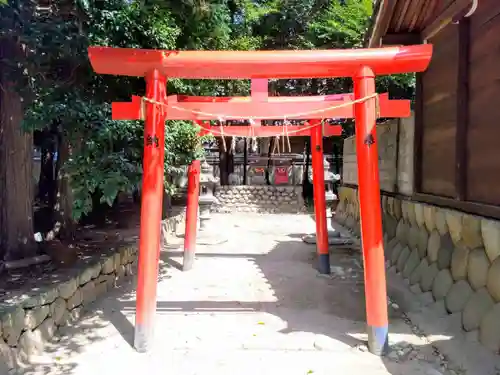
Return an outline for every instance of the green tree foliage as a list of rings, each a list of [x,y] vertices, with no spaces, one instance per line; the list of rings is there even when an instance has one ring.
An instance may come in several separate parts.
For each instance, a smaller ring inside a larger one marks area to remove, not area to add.
[[[63,143],[70,147],[72,153],[61,169],[61,176],[66,176],[72,185],[74,205],[73,215],[76,220],[91,211],[96,200],[111,205],[119,191],[130,191],[138,185],[141,175],[143,123],[136,121],[111,121],[109,102],[119,100],[129,100],[131,94],[141,95],[145,92],[144,80],[127,77],[101,76],[93,73],[87,57],[87,46],[94,45],[139,48],[215,50],[298,49],[331,48],[360,48],[372,9],[372,0],[105,0],[70,0],[53,2],[50,8],[41,8],[36,0],[0,0],[7,6],[0,7],[0,38],[15,40],[22,52],[15,61],[11,61],[26,108],[24,126],[28,131],[57,125]],[[165,170],[167,176],[200,155],[201,149],[196,129],[189,122],[173,122],[166,123]],[[204,80],[185,80],[175,79],[168,82],[167,92],[193,95],[248,95],[250,81]],[[353,89],[350,79],[273,80],[272,91],[279,94],[326,94],[344,92]],[[407,97],[412,94],[413,78],[409,76],[383,77],[377,82],[381,89],[387,89],[396,96]]]
[[[24,35],[33,52],[30,56],[39,60],[34,63],[28,58],[25,63],[36,68],[30,75],[33,101],[26,112],[25,125],[28,129],[42,128],[57,122],[63,138],[70,145],[73,152],[61,170],[62,175],[69,177],[73,193],[73,218],[77,220],[91,211],[97,197],[101,203],[113,204],[118,192],[130,192],[139,186],[141,175],[143,124],[138,121],[112,121],[109,103],[114,100],[129,100],[131,94],[144,93],[144,81],[140,79],[94,75],[87,59],[87,46],[92,45],[139,48],[175,49],[181,31],[168,9],[155,5],[147,10],[137,2],[112,0],[106,1],[86,1],[71,7],[71,14],[64,13],[62,9],[45,17],[34,17],[31,32]],[[167,176],[200,155],[201,149],[197,131],[189,122],[167,122],[165,150],[165,171]],[[170,84],[172,92],[184,87],[182,82],[173,80]],[[172,190],[167,178],[165,188]],[[46,67],[42,73],[40,67]]]
[[[345,3],[338,1],[331,1],[327,7],[313,20],[309,23],[308,32],[308,39],[311,44],[311,48],[357,48],[362,47],[364,34],[368,25],[369,18],[372,13],[372,0],[360,0],[358,1],[348,1]]]

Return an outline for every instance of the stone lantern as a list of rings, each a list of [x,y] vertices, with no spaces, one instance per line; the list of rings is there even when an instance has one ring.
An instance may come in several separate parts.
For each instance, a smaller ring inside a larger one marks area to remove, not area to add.
[[[334,174],[330,170],[330,165],[325,156],[324,158],[323,164],[324,168],[325,194],[326,206],[326,214],[328,221],[327,221],[329,231],[331,228],[331,220],[333,216],[331,207],[332,207],[333,202],[337,200],[337,196],[334,193],[334,186],[335,178]]]
[[[325,155],[323,162],[324,172],[325,192],[326,210],[327,218],[330,219],[333,217],[331,208],[333,203],[338,199],[334,191],[334,184],[336,181],[336,175],[330,171],[330,164],[327,160]],[[309,179],[313,184],[313,174],[311,169],[309,172]],[[330,220],[327,222],[330,230]]]
[[[333,204],[338,198],[334,191],[334,184],[339,180],[339,176],[330,171],[330,164],[324,156],[323,167],[324,165],[325,196],[328,239],[330,245],[348,245],[353,242],[349,239],[341,236],[339,231],[332,227],[332,220],[333,216],[332,209]],[[302,238],[303,241],[309,244],[316,244],[316,234],[309,234]],[[312,172],[309,177],[312,183]]]
[[[218,178],[214,177],[210,165],[204,160],[201,165],[200,170],[200,184],[199,207],[199,230],[197,234],[197,244],[213,245],[225,242],[228,240],[222,238],[222,232],[215,229],[216,228],[211,228],[210,222],[212,218],[211,213],[211,207],[216,201],[214,194],[215,187],[218,182]]]
[[[199,209],[200,213],[199,217],[200,223],[200,230],[204,230],[207,226],[208,222],[211,218],[210,211],[212,206],[216,199],[214,193],[215,186],[217,179],[212,175],[210,166],[205,159],[201,165],[200,182]]]

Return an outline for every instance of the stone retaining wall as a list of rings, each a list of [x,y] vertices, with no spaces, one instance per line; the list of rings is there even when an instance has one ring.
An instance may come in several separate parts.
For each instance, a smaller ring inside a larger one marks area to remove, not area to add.
[[[1,302],[0,309],[0,374],[6,373],[5,365],[8,369],[17,369],[20,364],[28,362],[32,356],[42,352],[46,342],[54,336],[58,328],[72,323],[79,319],[82,313],[91,309],[91,305],[96,299],[112,289],[119,283],[135,273],[137,262],[137,248],[135,243],[128,245],[124,245],[117,249],[103,249],[102,253],[66,272],[58,276],[58,282],[49,282],[35,290],[21,291]],[[184,215],[182,214],[162,221],[162,233],[163,241],[168,241],[169,236],[179,231]]]
[[[495,353],[500,353],[500,252],[500,222],[448,209],[383,195],[382,200],[385,256],[387,266],[404,277],[413,292],[418,295],[421,301],[434,302],[449,314],[460,314],[463,329],[468,339],[479,342]],[[335,219],[353,231],[355,235],[360,235],[359,204],[357,189],[342,186],[339,193],[340,202],[337,207]]]
[[[219,186],[215,194],[217,201],[213,206],[214,212],[223,212],[227,213],[234,212],[249,212],[272,213],[298,213],[304,211],[304,203],[302,195],[302,186],[265,186]]]
[[[376,126],[379,160],[379,164],[380,186],[382,190],[389,192],[396,192],[407,195],[411,195],[413,191],[414,129],[414,115],[408,118],[392,119]],[[357,169],[356,142],[355,136],[344,139],[343,148],[343,183],[350,185],[358,185]]]

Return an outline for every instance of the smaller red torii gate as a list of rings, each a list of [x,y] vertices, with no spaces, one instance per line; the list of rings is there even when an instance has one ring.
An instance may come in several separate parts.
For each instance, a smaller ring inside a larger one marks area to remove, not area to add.
[[[311,136],[311,147],[313,178],[315,182],[314,201],[317,243],[318,271],[322,274],[330,274],[330,268],[326,211],[324,171],[323,160],[323,137],[338,136],[342,135],[342,125],[321,124],[326,114],[336,114],[336,118],[354,118],[353,106],[355,102],[353,93],[319,96],[290,96],[268,97],[268,79],[251,79],[251,97],[220,97],[173,95],[167,96],[165,105],[168,119],[185,120],[192,119],[200,128],[200,134],[213,134],[223,137],[244,137],[253,138],[282,136],[286,137]],[[200,169],[200,161],[194,161],[188,168],[188,178],[183,267],[184,272],[191,269],[195,258]],[[112,119],[117,120],[144,119],[144,98],[134,95],[131,102],[112,102]],[[379,108],[379,116],[384,118],[407,117],[410,113],[410,106],[408,100],[390,100],[387,94],[373,95]],[[276,118],[285,113],[287,119],[309,119],[304,125],[260,126],[260,120]],[[238,126],[209,125],[207,120],[237,119],[250,114],[256,119],[254,125]]]
[[[376,106],[375,76],[424,71],[428,67],[432,54],[432,44],[425,45],[363,49],[296,51],[170,51],[101,47],[88,47],[90,61],[95,73],[142,77],[146,78],[146,94],[144,98],[136,98],[117,115],[115,109],[113,119],[145,119],[144,157],[138,278],[134,346],[139,353],[147,350],[154,327],[153,322],[156,309],[156,293],[160,240],[160,227],[163,189],[164,137],[166,119],[208,120],[214,117],[225,119],[255,119],[253,112],[266,119],[282,118],[297,119],[325,118],[355,117],[362,242],[364,265],[368,342],[369,351],[379,355],[385,353],[388,346],[388,316],[381,214],[378,160],[378,148],[375,125],[379,110],[383,109],[382,98]],[[303,113],[294,113],[298,104],[291,99],[288,103],[273,103],[271,98],[255,103],[237,99],[231,105],[233,112],[220,115],[227,103],[180,102],[166,97],[166,82],[168,78],[213,79],[329,78],[352,77],[354,82],[354,96],[351,104],[330,106],[326,101],[301,103]],[[313,154],[322,161],[322,127],[320,119],[311,121],[314,126],[311,136],[314,147]],[[319,201],[325,200],[323,172],[313,180],[323,195],[314,197]],[[288,104],[291,114],[282,112]],[[403,117],[409,114],[405,111],[396,117]]]

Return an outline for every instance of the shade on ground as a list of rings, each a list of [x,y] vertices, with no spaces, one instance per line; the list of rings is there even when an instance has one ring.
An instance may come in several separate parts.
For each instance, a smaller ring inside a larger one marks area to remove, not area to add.
[[[177,375],[198,374],[234,375],[239,374],[285,374],[289,375],[322,374],[430,374],[430,363],[420,361],[415,357],[398,363],[373,356],[357,348],[364,336],[365,321],[362,272],[359,255],[332,249],[332,278],[319,277],[314,268],[314,247],[303,243],[300,237],[314,231],[314,222],[308,215],[219,215],[214,218],[215,224],[230,240],[222,245],[199,247],[194,269],[186,274],[174,268],[181,261],[180,242],[163,249],[157,304],[158,308],[153,346],[147,354],[137,354],[129,344],[133,342],[134,300],[134,284],[126,285],[96,303],[95,312],[87,316],[75,327],[67,328],[30,373],[87,375],[92,374],[173,374]],[[412,342],[415,346],[426,345],[396,316],[391,323],[393,342]]]

